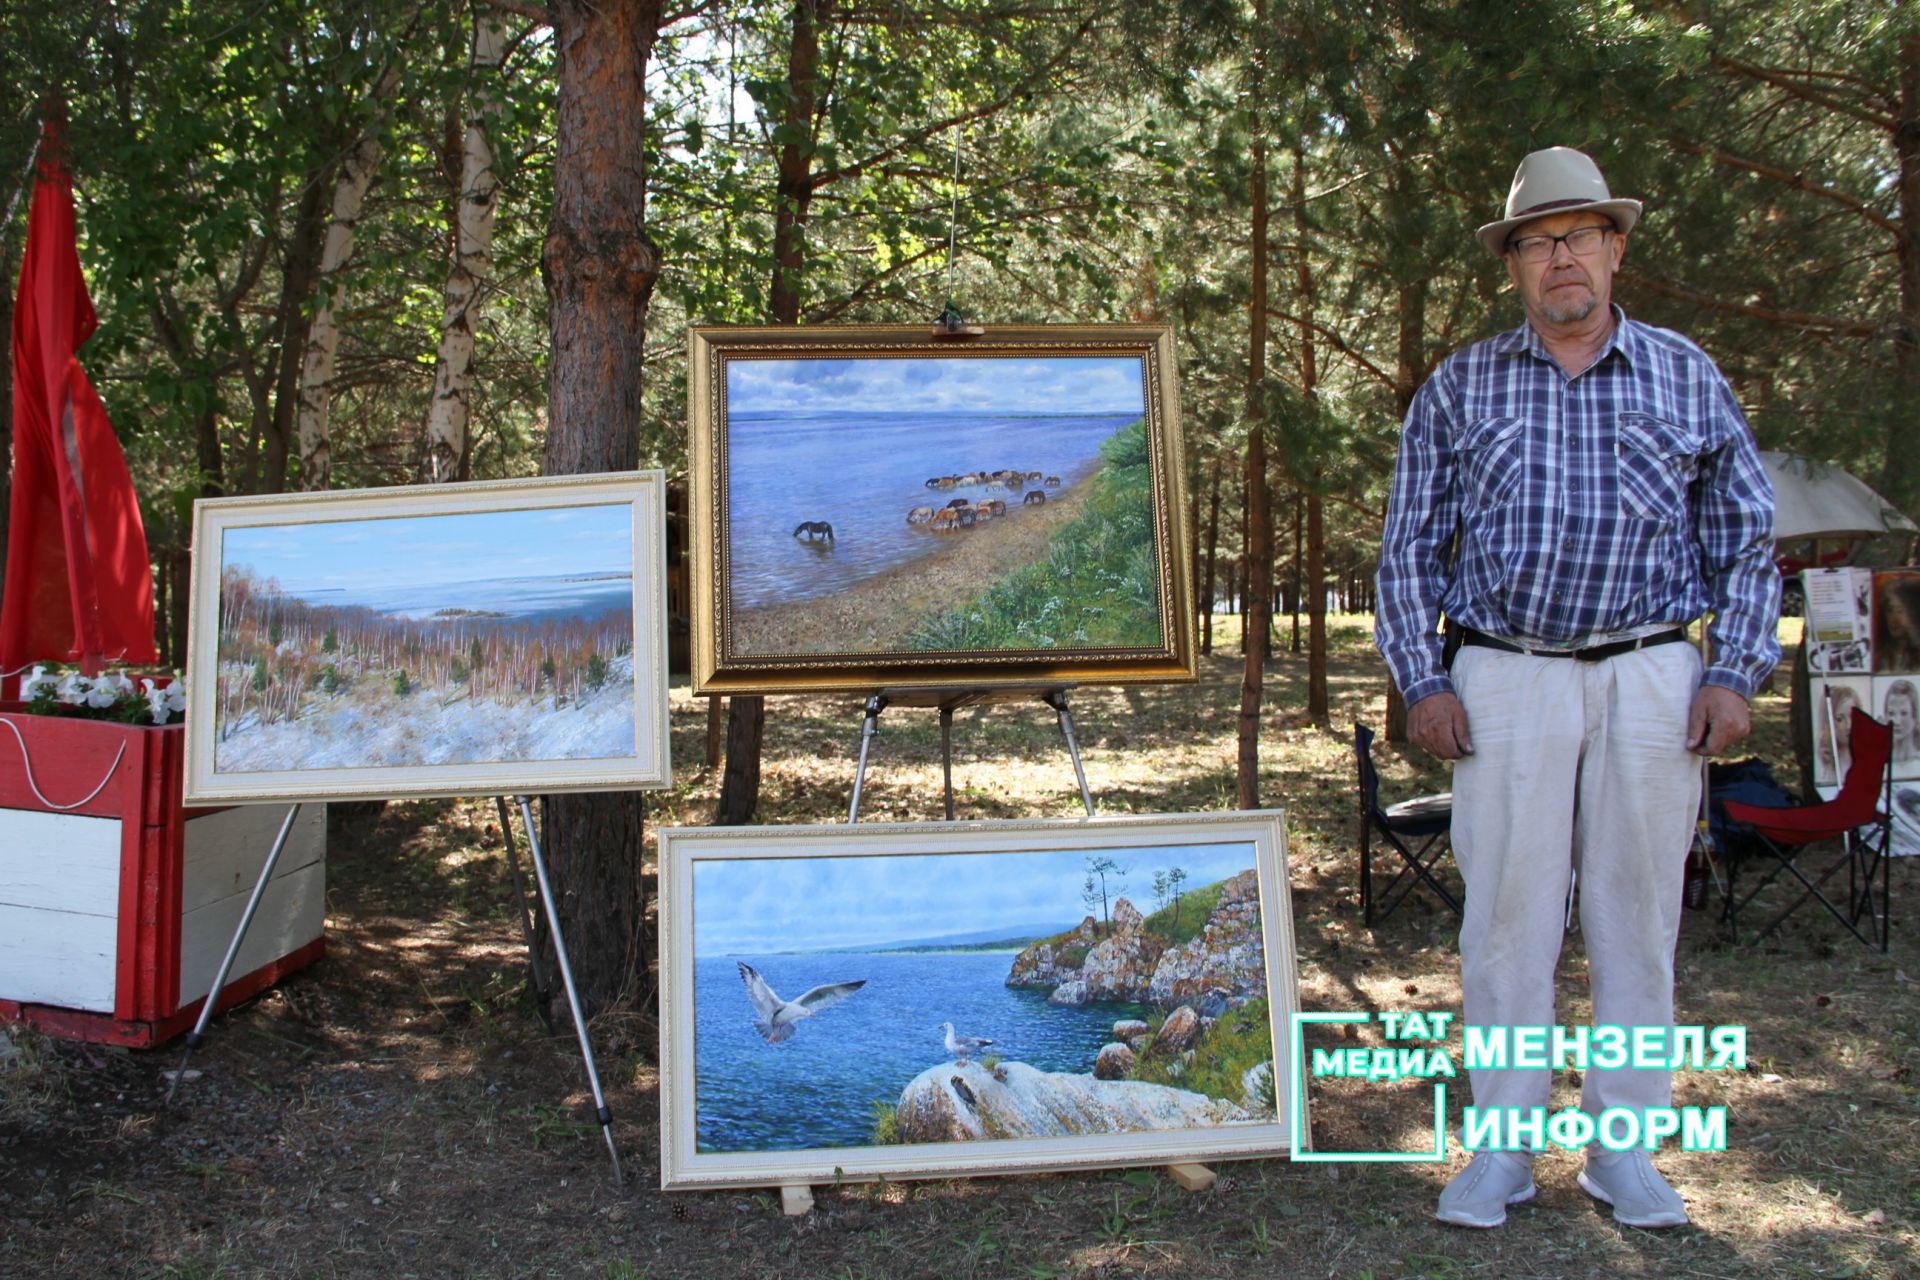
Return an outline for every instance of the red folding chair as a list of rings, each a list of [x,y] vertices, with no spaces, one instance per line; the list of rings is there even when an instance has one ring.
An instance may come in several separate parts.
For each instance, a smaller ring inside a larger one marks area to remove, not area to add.
[[[1779,860],[1751,891],[1740,897],[1733,882],[1738,860],[1730,861],[1726,920],[1737,939],[1737,914],[1784,871],[1805,886],[1800,896],[1773,918],[1754,940],[1767,936],[1810,899],[1816,899],[1861,941],[1888,951],[1891,814],[1881,805],[1891,779],[1891,733],[1889,727],[1855,707],[1851,713],[1851,763],[1834,800],[1796,808],[1770,808],[1729,801],[1724,806],[1729,819],[1751,828],[1752,844]],[[1841,842],[1842,857],[1821,869],[1800,865],[1809,847],[1834,838]],[[1823,887],[1843,866],[1849,875],[1845,907],[1828,897]],[[1871,936],[1859,927],[1863,916],[1872,930]]]

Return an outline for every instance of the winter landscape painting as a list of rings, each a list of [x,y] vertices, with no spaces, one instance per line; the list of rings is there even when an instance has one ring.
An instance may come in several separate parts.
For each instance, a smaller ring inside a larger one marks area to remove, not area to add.
[[[662,574],[662,482],[659,473],[206,501],[196,505],[188,800],[377,797],[656,786],[667,782]]]
[[[837,1177],[887,1177],[1190,1160],[1286,1148],[1287,1065],[1274,1046],[1297,1006],[1282,832],[1276,813],[817,828],[667,829],[662,838],[665,1186],[700,1186]]]
[[[696,678],[703,688],[861,687],[928,677],[968,681],[1072,670],[1077,679],[1175,679],[1189,676],[1183,520],[1170,338],[1163,328],[997,331],[991,341],[956,348],[928,341],[925,330],[697,330],[691,377],[697,580],[711,592],[696,606]]]

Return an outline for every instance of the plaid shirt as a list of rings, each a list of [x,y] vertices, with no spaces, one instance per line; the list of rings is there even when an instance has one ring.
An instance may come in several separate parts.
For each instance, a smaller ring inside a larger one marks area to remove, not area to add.
[[[1379,559],[1376,640],[1408,704],[1453,688],[1441,662],[1440,613],[1469,628],[1542,647],[1575,647],[1614,634],[1689,623],[1712,606],[1711,663],[1703,678],[1748,698],[1780,658],[1775,632],[1779,583],[1772,557],[1773,493],[1749,430],[1724,378],[1700,348],[1678,334],[1631,321],[1617,308],[1610,347],[1585,371],[1569,379],[1527,324],[1466,349],[1443,362],[1415,396],[1404,426]]]

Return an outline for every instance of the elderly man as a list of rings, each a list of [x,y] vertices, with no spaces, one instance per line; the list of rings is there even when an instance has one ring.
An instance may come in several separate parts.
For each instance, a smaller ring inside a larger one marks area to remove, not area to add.
[[[1408,705],[1412,740],[1455,765],[1452,840],[1468,891],[1460,947],[1467,1024],[1535,1028],[1554,1024],[1554,978],[1574,870],[1596,1025],[1669,1027],[1682,882],[1702,777],[1698,757],[1719,753],[1748,734],[1747,698],[1776,663],[1777,574],[1771,562],[1772,490],[1731,390],[1708,357],[1682,336],[1627,319],[1610,292],[1642,204],[1612,197],[1596,164],[1577,150],[1554,148],[1529,154],[1516,171],[1504,218],[1479,229],[1480,243],[1505,260],[1526,324],[1449,357],[1419,391],[1405,422],[1379,562],[1377,642]],[[1591,1147],[1579,1183],[1629,1226],[1666,1228],[1687,1222],[1685,1206],[1644,1153]],[[1534,1193],[1530,1152],[1480,1152],[1441,1194],[1437,1217],[1460,1226],[1495,1227]],[[1583,1078],[1584,1111],[1669,1106],[1668,1070],[1593,1068]],[[1545,1108],[1551,1085],[1547,1069],[1473,1069],[1477,1108]],[[1687,641],[1686,625],[1711,609],[1709,664]]]

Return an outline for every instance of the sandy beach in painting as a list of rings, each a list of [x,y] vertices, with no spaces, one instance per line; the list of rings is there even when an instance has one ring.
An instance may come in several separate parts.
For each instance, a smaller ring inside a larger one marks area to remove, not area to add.
[[[847,653],[867,654],[900,651],[907,636],[921,621],[975,595],[1004,575],[1042,558],[1055,531],[1070,522],[1084,506],[1092,478],[1067,489],[1051,491],[1046,505],[1013,509],[1006,518],[982,524],[958,534],[925,534],[932,546],[921,557],[850,585],[833,596],[794,600],[774,606],[734,610],[730,616],[733,657],[761,657]]]

